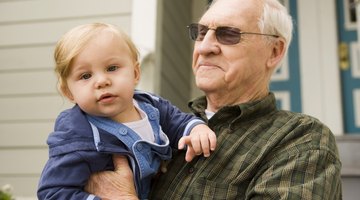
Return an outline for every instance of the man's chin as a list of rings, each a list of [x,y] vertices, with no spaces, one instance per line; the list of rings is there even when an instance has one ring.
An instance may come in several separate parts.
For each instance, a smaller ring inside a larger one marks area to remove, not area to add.
[[[200,82],[196,82],[196,85],[198,89],[202,91],[206,94],[206,93],[210,93],[216,89],[213,84],[209,81],[198,81]]]

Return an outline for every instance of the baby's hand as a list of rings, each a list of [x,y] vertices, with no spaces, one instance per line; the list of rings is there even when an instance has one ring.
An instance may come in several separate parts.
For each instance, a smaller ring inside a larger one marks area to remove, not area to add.
[[[216,136],[214,132],[207,126],[204,124],[199,124],[194,127],[191,131],[189,135],[190,136],[185,136],[180,139],[178,144],[178,148],[180,149],[184,149],[186,144],[187,146],[187,150],[185,158],[186,161],[189,162],[196,156],[199,155],[204,154],[204,157],[208,157],[210,156],[210,152],[215,150],[216,146]]]

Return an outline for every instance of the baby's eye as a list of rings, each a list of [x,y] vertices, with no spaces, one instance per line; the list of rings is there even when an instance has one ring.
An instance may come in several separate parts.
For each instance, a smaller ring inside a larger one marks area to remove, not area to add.
[[[86,73],[82,74],[80,78],[84,80],[90,79],[91,78],[91,74],[89,73]]]
[[[109,66],[107,70],[108,71],[115,71],[120,67],[113,65],[111,66]]]

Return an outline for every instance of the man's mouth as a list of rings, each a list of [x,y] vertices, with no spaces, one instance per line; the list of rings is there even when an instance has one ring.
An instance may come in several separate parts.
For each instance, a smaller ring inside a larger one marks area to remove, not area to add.
[[[202,71],[215,70],[219,70],[224,71],[221,67],[213,63],[207,62],[202,62],[198,64],[197,69]]]
[[[198,64],[199,69],[200,67],[215,68],[219,68],[221,67],[216,64],[211,62],[205,61],[200,61]]]

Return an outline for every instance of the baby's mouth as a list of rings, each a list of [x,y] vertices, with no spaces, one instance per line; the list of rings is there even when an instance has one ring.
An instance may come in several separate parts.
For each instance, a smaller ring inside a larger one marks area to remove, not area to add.
[[[106,94],[101,95],[98,101],[101,102],[108,102],[113,100],[116,96],[108,93]]]

